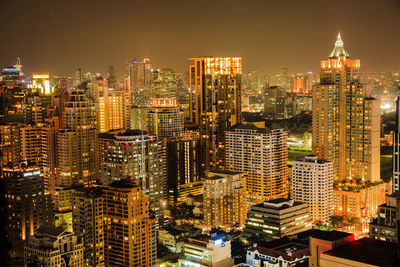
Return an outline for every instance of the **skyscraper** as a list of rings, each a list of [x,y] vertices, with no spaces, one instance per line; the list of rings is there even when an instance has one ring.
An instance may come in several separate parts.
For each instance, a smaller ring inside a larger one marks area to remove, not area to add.
[[[313,222],[318,221],[322,223],[327,223],[332,215],[333,189],[333,166],[332,162],[320,160],[314,155],[310,155],[305,157],[303,161],[294,161],[292,168],[292,196],[294,200],[308,204]]]
[[[85,266],[104,266],[104,229],[103,225],[104,217],[104,204],[103,187],[90,187],[82,188],[76,189],[73,195],[73,228],[75,235],[82,240],[84,249],[84,256]]]
[[[95,107],[91,101],[87,98],[82,89],[73,88],[65,97],[60,124],[60,129],[57,135],[57,150],[56,191],[54,195],[55,203],[57,214],[56,226],[63,225],[72,231],[72,198],[73,188],[77,186],[88,186],[96,181],[97,175],[96,169],[97,165],[96,158],[96,115]]]
[[[258,128],[252,124],[238,124],[226,130],[225,137],[226,169],[232,171],[245,173],[246,187],[248,195],[248,204],[251,205],[261,203],[267,200],[288,196],[289,190],[288,170],[287,163],[288,156],[287,145],[287,132],[282,129],[279,129],[273,126],[269,128]]]
[[[181,111],[176,102],[176,99],[172,98],[153,98],[151,107],[147,114],[147,129],[153,134],[157,135],[158,139],[166,142],[171,141],[175,141],[181,139],[183,134],[184,126],[184,116],[183,111]]]
[[[236,223],[239,227],[245,224],[247,211],[246,202],[246,194],[244,177],[242,173],[238,173],[223,171],[217,171],[213,172],[207,172],[203,184],[203,189],[204,223],[208,228],[219,227],[233,227]]]
[[[161,142],[157,140],[157,137],[148,133],[138,130],[130,130],[118,133],[114,135],[115,140],[106,146],[106,151],[103,166],[103,183],[107,185],[126,177],[132,178],[142,189],[144,194],[149,196],[150,206],[160,223],[163,221],[163,203],[166,202],[164,189],[166,188],[166,176],[165,153],[164,147]]]
[[[224,131],[228,128],[236,124],[241,122],[241,87],[242,59],[238,57],[205,57],[203,58],[194,58],[194,64],[189,67],[189,72],[190,80],[189,84],[190,104],[190,121],[198,126],[200,130],[201,158],[201,162],[203,170],[215,169],[224,166]]]
[[[129,178],[112,182],[104,191],[104,229],[106,229],[104,241],[105,243],[105,260],[106,266],[151,266],[155,265],[157,257],[156,236],[156,219],[151,217],[149,206],[149,197],[144,195],[141,188],[137,186]]]
[[[38,167],[25,161],[11,163],[3,168],[3,172],[2,179],[4,179],[5,189],[5,193],[8,205],[7,211],[8,217],[8,237],[13,246],[11,256],[23,257],[23,243],[39,226],[43,224],[51,226],[53,223],[53,208],[50,195],[44,191],[43,177]]]
[[[398,191],[400,188],[400,89],[399,87],[398,95],[396,103],[396,127],[393,136],[393,178],[392,182],[393,188],[393,192]]]
[[[359,76],[360,60],[351,60],[349,55],[344,49],[342,40],[339,33],[333,50],[328,59],[321,61],[320,83],[313,87],[313,153],[320,159],[328,160],[333,162],[334,174],[335,179],[359,179],[372,182],[380,181],[380,146],[379,142],[380,128],[379,100],[369,98],[366,94],[365,85],[359,82]]]

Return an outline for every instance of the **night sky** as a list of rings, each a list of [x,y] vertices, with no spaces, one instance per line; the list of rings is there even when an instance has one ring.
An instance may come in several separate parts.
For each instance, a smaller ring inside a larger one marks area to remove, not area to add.
[[[82,67],[85,71],[96,72],[105,72],[111,63],[121,74],[126,59],[149,55],[155,67],[170,67],[179,72],[186,71],[189,57],[208,56],[242,56],[245,70],[257,70],[267,72],[277,72],[283,65],[288,67],[290,72],[318,71],[319,60],[327,57],[332,50],[338,30],[342,33],[345,48],[352,58],[361,59],[362,69],[381,71],[400,70],[400,0],[264,0],[228,1],[188,0],[184,1],[172,0],[149,0],[137,1],[133,0],[93,1],[89,0],[73,1],[62,1],[0,0],[1,35],[0,54],[0,66],[15,65],[16,57],[20,56],[26,74],[34,71],[71,74],[74,67]]]

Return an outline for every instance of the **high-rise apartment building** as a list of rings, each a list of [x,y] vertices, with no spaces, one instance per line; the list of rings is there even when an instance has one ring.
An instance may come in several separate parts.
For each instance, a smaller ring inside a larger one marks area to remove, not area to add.
[[[392,179],[393,192],[398,191],[400,188],[400,89],[399,87],[398,96],[396,102],[396,125],[395,130],[393,134],[393,181]]]
[[[40,226],[29,239],[24,249],[24,256],[25,266],[46,266],[44,267],[67,266],[81,267],[85,266],[83,257],[84,249],[80,239],[71,232],[66,231],[61,228],[56,228],[45,226]]]
[[[161,142],[157,140],[157,137],[146,132],[138,130],[130,130],[115,134],[115,139],[106,148],[106,152],[103,164],[103,183],[106,185],[126,177],[133,178],[142,189],[144,194],[149,196],[150,207],[155,213],[157,219],[161,222],[163,218],[163,205],[166,201],[165,196],[166,178],[165,149]]]
[[[360,60],[351,60],[349,55],[344,49],[340,34],[339,34],[333,50],[328,59],[321,61],[320,83],[313,87],[313,154],[317,155],[319,159],[333,161],[334,179],[359,179],[372,182],[380,181],[380,105],[379,100],[369,98],[366,94],[365,85],[359,82],[359,76]]]
[[[21,158],[21,151],[20,128],[20,124],[16,123],[0,123],[0,143],[1,153],[0,157],[1,161],[1,165],[4,166],[8,163],[18,162]]]
[[[313,222],[327,223],[332,215],[333,189],[333,163],[328,161],[320,160],[314,155],[310,155],[305,157],[303,161],[294,161],[292,167],[292,175],[291,180],[292,192],[292,196],[294,200],[308,204]]]
[[[242,173],[237,173],[225,171],[217,171],[213,172],[206,172],[203,184],[203,201],[204,223],[208,228],[219,227],[231,227],[235,225],[241,226],[245,224],[247,211],[246,202],[246,194],[244,176]]]
[[[127,91],[121,90],[118,88],[110,87],[108,80],[100,76],[97,76],[93,83],[91,88],[92,92],[92,97],[96,103],[97,117],[97,126],[99,132],[107,132],[111,130],[122,129],[128,129],[129,119],[126,115],[128,107],[130,103],[129,102],[130,97]]]
[[[201,158],[201,162],[203,170],[215,169],[224,166],[224,131],[228,128],[236,124],[241,122],[241,86],[242,60],[238,57],[206,57],[202,58],[194,58],[194,63],[189,67],[190,121],[198,126],[200,130]]]
[[[287,197],[289,190],[288,170],[287,163],[288,156],[287,145],[287,132],[282,129],[277,129],[273,126],[269,128],[259,128],[252,124],[238,124],[226,130],[225,137],[226,169],[232,171],[245,173],[246,187],[248,198],[247,200],[249,205],[261,203],[266,200],[277,198]]]
[[[42,141],[41,139],[42,125],[37,125],[33,126],[26,126],[20,128],[21,143],[21,156],[22,160],[27,160],[34,163],[38,166],[40,165],[42,156]]]
[[[104,251],[104,229],[103,225],[104,217],[104,206],[103,187],[88,187],[86,188],[82,188],[76,189],[73,195],[73,209],[72,213],[73,217],[73,228],[75,235],[79,237],[82,240],[84,249],[84,258],[85,266],[105,266]]]
[[[129,178],[112,182],[104,191],[104,224],[105,233],[104,237],[105,247],[105,266],[152,266],[156,264],[157,255],[156,238],[156,219],[151,217],[149,205],[149,197],[144,195],[141,188],[137,186]]]
[[[175,141],[181,139],[183,134],[184,128],[184,116],[183,111],[181,111],[174,98],[153,98],[151,107],[147,113],[147,127],[149,131],[157,136],[159,140],[167,141]]]
[[[7,201],[8,227],[7,231],[9,240],[11,241],[12,247],[11,256],[23,257],[23,243],[40,225],[44,224],[49,226],[53,224],[53,208],[50,195],[44,191],[44,187],[43,178],[39,169],[36,165],[32,165],[25,161],[18,163],[11,163],[3,168],[3,172],[2,179],[4,179],[5,191],[5,196]]]
[[[312,223],[307,204],[287,199],[280,198],[268,201],[252,206],[251,207],[247,215],[246,227],[243,234],[247,236],[252,236],[269,240],[278,239],[285,236],[292,235],[311,229]]]
[[[286,108],[286,97],[287,93],[285,88],[278,86],[268,86],[268,82],[264,88],[264,114],[267,118],[272,119],[284,119],[288,117]]]
[[[96,167],[97,167],[96,156],[96,112],[94,103],[86,97],[84,90],[74,88],[62,97],[63,108],[60,123],[60,128],[57,134],[57,139],[56,190],[53,196],[56,210],[56,226],[62,226],[71,231],[72,231],[72,198],[73,188],[79,186],[88,186],[96,181],[97,176]]]
[[[69,187],[79,185],[88,185],[95,182],[96,156],[95,158],[96,148],[95,144],[96,136],[96,112],[95,107],[91,101],[86,97],[83,90],[79,89],[72,89],[64,103],[64,107],[61,125],[58,135],[58,153],[57,157],[58,161],[57,180],[59,187]]]
[[[56,187],[56,180],[57,158],[57,136],[60,126],[59,116],[55,116],[45,120],[41,129],[42,130],[41,135],[42,149],[41,166],[43,174],[44,180],[45,189],[55,195]]]

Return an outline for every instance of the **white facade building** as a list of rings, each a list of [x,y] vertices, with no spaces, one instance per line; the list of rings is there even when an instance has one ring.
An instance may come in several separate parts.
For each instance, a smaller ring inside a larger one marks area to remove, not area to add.
[[[332,215],[333,197],[333,163],[328,161],[318,160],[317,156],[311,155],[305,157],[303,161],[294,161],[292,168],[292,196],[296,201],[300,201],[308,204],[312,218],[314,222],[318,221],[325,223],[329,221],[329,217]]]

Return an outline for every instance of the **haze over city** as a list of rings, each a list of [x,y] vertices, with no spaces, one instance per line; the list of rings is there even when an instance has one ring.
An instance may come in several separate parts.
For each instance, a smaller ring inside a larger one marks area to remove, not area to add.
[[[73,68],[79,67],[92,72],[104,72],[110,64],[119,72],[124,71],[123,64],[127,59],[138,56],[149,56],[157,67],[170,67],[179,72],[187,71],[188,58],[203,56],[242,56],[244,70],[257,70],[265,72],[277,72],[281,66],[287,66],[291,72],[318,71],[318,62],[331,48],[338,31],[342,32],[344,42],[351,56],[363,59],[363,71],[387,71],[400,68],[400,56],[397,51],[400,37],[397,33],[400,26],[398,15],[400,11],[400,2],[396,0],[373,1],[369,0],[355,0],[323,1],[315,0],[297,1],[293,0],[275,1],[256,0],[246,1],[206,1],[127,1],[57,1],[40,0],[42,1],[0,1],[0,14],[3,20],[0,61],[4,66],[14,64],[16,57],[21,57],[26,73],[34,72],[71,73]]]

